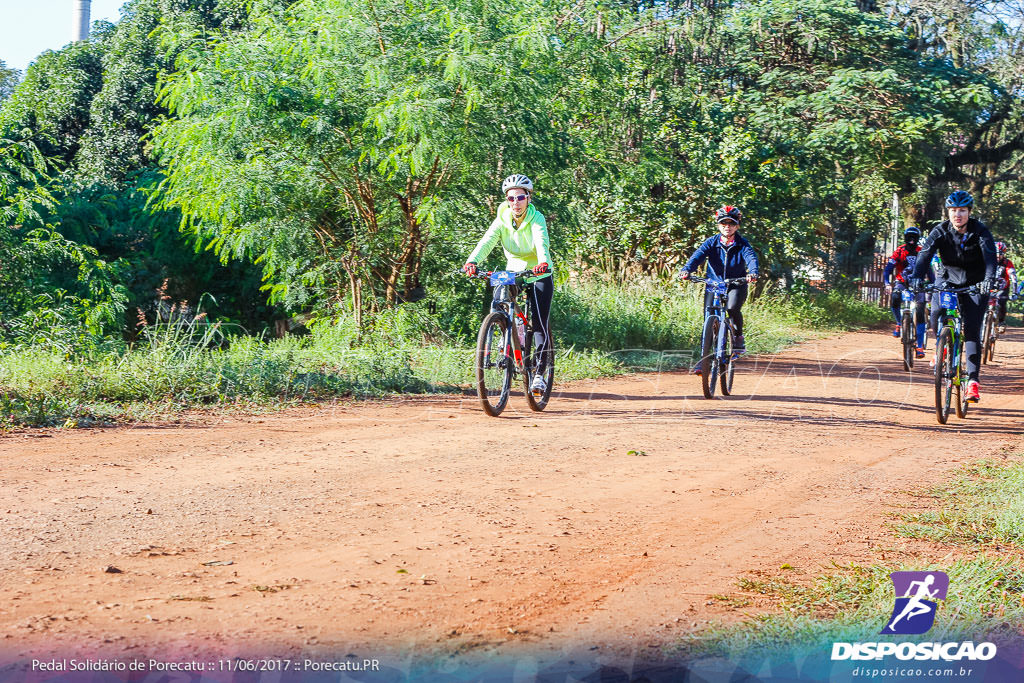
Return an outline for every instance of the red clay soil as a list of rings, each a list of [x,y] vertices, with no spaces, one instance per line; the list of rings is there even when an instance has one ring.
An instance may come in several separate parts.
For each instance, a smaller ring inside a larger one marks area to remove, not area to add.
[[[1013,330],[1000,340],[996,362],[982,370],[982,402],[945,426],[936,424],[928,365],[904,373],[896,340],[881,331],[846,334],[744,361],[733,398],[704,400],[696,377],[678,372],[609,378],[560,386],[545,413],[531,413],[519,393],[501,418],[485,417],[473,396],[411,397],[254,417],[208,418],[196,424],[8,434],[0,438],[3,539],[0,551],[0,651],[16,657],[102,652],[112,656],[238,654],[327,656],[345,652],[519,652],[525,647],[554,652],[577,649],[641,653],[677,642],[682,635],[735,615],[710,596],[735,591],[738,576],[777,571],[784,562],[811,575],[834,562],[877,561],[870,548],[898,542],[884,528],[886,517],[911,491],[942,481],[963,463],[998,456],[1020,446],[1024,399],[1024,331]]]

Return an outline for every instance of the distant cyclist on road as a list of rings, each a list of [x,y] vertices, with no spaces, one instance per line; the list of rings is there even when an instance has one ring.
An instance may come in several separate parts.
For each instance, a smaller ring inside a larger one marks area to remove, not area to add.
[[[711,237],[702,243],[682,268],[679,277],[686,281],[694,270],[707,260],[707,279],[715,281],[746,277],[747,283],[728,285],[726,307],[735,327],[736,337],[733,341],[734,353],[741,354],[746,352],[743,330],[742,306],[748,295],[748,284],[757,280],[759,267],[757,254],[747,240],[737,233],[743,215],[737,207],[726,205],[716,211],[715,218],[720,234]],[[704,307],[706,311],[712,302],[712,293],[706,289]]]
[[[896,323],[892,336],[899,337],[901,333],[900,320],[902,300],[904,296],[913,297],[916,301],[916,357],[920,358],[924,357],[924,340],[927,325],[925,315],[925,293],[921,292],[914,294],[907,291],[907,282],[913,271],[921,248],[919,244],[921,230],[915,226],[908,226],[904,232],[904,244],[897,248],[888,260],[883,273],[883,281],[892,288],[891,310]]]
[[[475,275],[480,260],[485,258],[500,241],[506,257],[506,270],[519,271],[530,269],[536,276],[528,280],[527,295],[530,301],[531,327],[535,332],[534,343],[540,362],[530,389],[536,394],[543,394],[546,389],[544,377],[546,369],[550,311],[553,294],[548,234],[545,217],[532,204],[533,181],[524,174],[512,174],[504,180],[501,188],[505,199],[492,222],[463,266],[463,271],[468,275]]]
[[[994,240],[988,226],[970,215],[974,197],[964,191],[955,191],[947,197],[945,204],[948,218],[934,227],[922,245],[913,273],[912,289],[920,289],[931,264],[932,257],[937,253],[941,256],[942,266],[937,285],[953,287],[964,287],[981,283],[982,294],[958,294],[960,310],[963,324],[968,377],[967,400],[974,403],[980,400],[979,374],[981,325],[987,303],[988,292],[995,287],[996,257]]]
[[[1005,331],[1005,320],[1007,312],[1007,304],[1011,294],[1017,291],[1017,278],[1014,263],[1006,257],[1007,248],[1005,243],[998,240],[995,244],[997,260],[997,269],[996,276],[999,286],[997,314],[998,332],[1002,335]]]

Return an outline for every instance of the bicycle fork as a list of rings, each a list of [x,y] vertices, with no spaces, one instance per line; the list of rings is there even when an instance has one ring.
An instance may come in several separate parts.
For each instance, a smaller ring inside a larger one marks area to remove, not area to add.
[[[726,355],[727,335],[731,334],[728,323],[724,316],[719,319],[719,329],[718,338],[716,341],[716,360],[719,364],[723,368],[730,360]]]
[[[948,376],[953,386],[960,386],[962,378],[960,374],[961,362],[961,357],[963,350],[960,333],[955,324],[948,324],[947,327],[951,332],[950,339],[951,341],[950,348],[945,349],[950,358],[950,371]],[[945,359],[940,357],[936,362],[943,363]]]

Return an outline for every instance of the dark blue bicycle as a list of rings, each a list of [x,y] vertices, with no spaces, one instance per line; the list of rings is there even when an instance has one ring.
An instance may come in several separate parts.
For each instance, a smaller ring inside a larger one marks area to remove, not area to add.
[[[716,384],[720,386],[723,395],[730,395],[732,391],[736,358],[734,352],[735,327],[726,307],[726,297],[729,285],[747,283],[747,278],[735,278],[723,280],[713,280],[701,277],[690,276],[686,281],[706,284],[711,300],[705,311],[705,319],[702,334],[701,358],[698,362],[701,373],[703,394],[708,399],[713,398],[716,388]]]

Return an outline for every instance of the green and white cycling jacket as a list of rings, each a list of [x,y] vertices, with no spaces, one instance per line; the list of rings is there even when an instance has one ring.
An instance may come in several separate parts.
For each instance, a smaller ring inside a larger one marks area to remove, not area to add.
[[[469,262],[480,263],[500,241],[506,255],[506,270],[521,271],[545,262],[549,264],[549,272],[543,275],[529,278],[531,282],[551,275],[550,268],[549,239],[545,217],[530,204],[521,226],[516,229],[511,208],[508,204],[503,202],[496,217],[482,237],[468,259]]]

